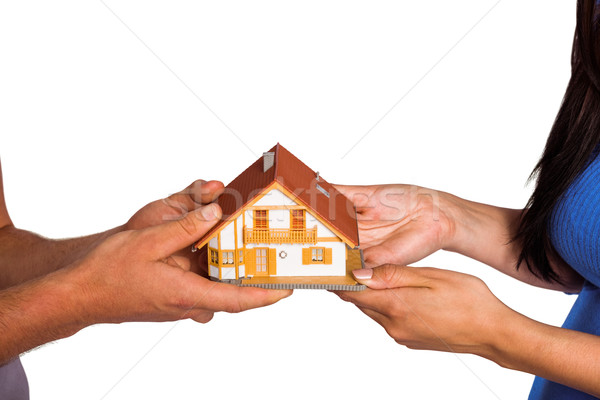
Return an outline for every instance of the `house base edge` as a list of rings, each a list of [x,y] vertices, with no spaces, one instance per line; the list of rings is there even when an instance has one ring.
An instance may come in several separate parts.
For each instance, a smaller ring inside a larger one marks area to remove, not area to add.
[[[251,282],[251,279],[228,279],[220,280],[211,276],[211,281],[233,284],[242,287],[255,287],[269,289],[298,289],[321,290],[346,291],[363,291],[367,286],[357,283],[353,284],[313,283],[287,283],[283,282],[275,283],[255,283]]]

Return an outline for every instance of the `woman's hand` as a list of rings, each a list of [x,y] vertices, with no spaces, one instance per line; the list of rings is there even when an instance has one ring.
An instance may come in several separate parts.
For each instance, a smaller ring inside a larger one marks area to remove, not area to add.
[[[389,263],[404,265],[413,263],[441,249],[448,247],[455,231],[455,223],[448,211],[446,193],[416,186],[398,184],[394,185],[355,186],[334,185],[338,190],[352,201],[356,206],[360,241],[367,267]]]
[[[354,270],[355,279],[369,287],[361,292],[334,292],[342,299],[353,303],[362,311],[381,325],[396,342],[410,348],[474,354],[487,358],[504,367],[527,372],[599,397],[600,393],[600,365],[597,361],[600,357],[600,337],[589,334],[551,326],[532,320],[510,309],[493,295],[483,281],[473,276],[440,269],[384,265],[377,268]]]
[[[469,201],[447,193],[416,186],[401,185],[348,186],[336,185],[337,189],[353,202],[357,210],[360,243],[367,267],[390,263],[404,265],[411,264],[441,249],[456,252],[484,263],[510,276],[532,285],[561,291],[578,292],[582,288],[583,279],[561,259],[550,259],[562,283],[544,281],[533,275],[525,265],[516,268],[522,245],[513,239],[521,217],[522,210],[498,207]]]
[[[456,272],[439,269],[386,265],[370,269],[354,270],[356,280],[369,288],[360,292],[335,292],[339,297],[354,304],[362,311],[382,326],[395,341],[412,349],[422,349],[475,354],[491,359],[499,339],[499,324],[505,324],[519,315],[506,306],[493,295],[483,281],[476,277]]]

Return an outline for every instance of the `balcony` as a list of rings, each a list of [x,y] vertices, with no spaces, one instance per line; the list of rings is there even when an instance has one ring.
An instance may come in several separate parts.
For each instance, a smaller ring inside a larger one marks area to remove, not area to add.
[[[270,244],[274,243],[278,244],[287,243],[299,243],[304,244],[308,243],[317,244],[317,226],[309,229],[255,229],[244,227],[243,232],[244,242],[250,244]]]

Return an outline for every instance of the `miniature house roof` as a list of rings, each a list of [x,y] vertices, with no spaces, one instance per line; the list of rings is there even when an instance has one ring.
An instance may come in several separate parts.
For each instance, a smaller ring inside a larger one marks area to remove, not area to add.
[[[224,192],[215,201],[222,209],[223,217],[195,246],[199,248],[203,246],[213,237],[230,221],[237,217],[245,207],[257,200],[263,194],[274,188],[280,189],[295,202],[306,207],[310,211],[351,247],[357,247],[359,243],[355,208],[350,200],[348,199],[320,176],[278,143],[270,150],[227,185]]]

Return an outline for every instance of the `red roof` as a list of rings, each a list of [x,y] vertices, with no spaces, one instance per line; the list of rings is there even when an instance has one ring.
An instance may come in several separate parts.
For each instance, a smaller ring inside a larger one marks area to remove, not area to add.
[[[292,194],[292,200],[304,205],[338,234],[343,239],[356,247],[359,243],[355,208],[351,201],[281,145],[277,144],[269,152],[274,153],[274,164],[267,171],[263,170],[263,156],[259,159],[226,186],[224,193],[219,196],[215,202],[220,205],[223,213],[222,220],[218,223],[198,242],[197,247],[203,246],[213,235],[227,224],[238,211],[251,202],[269,186],[276,182]]]

